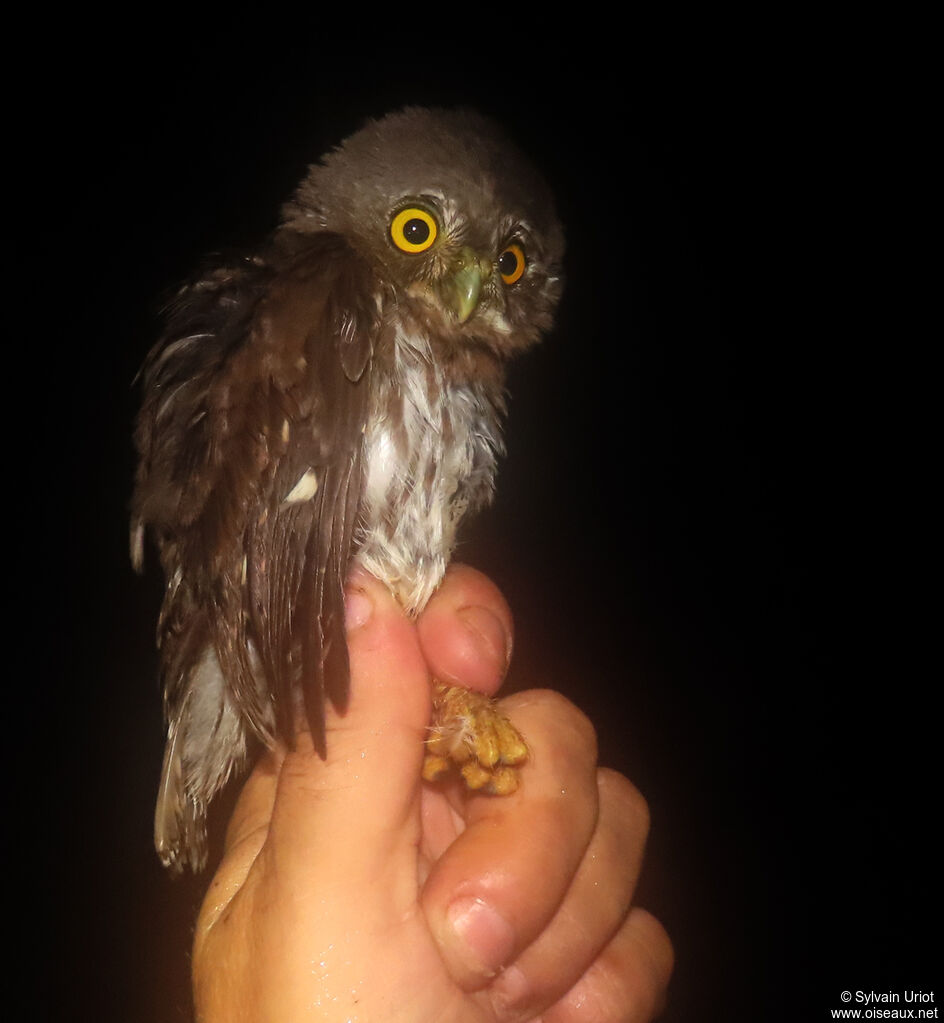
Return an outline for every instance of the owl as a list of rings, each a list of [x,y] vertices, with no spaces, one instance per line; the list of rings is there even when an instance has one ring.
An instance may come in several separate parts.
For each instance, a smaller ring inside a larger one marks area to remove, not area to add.
[[[206,807],[257,743],[291,745],[303,714],[319,754],[326,756],[325,701],[343,713],[350,684],[342,592],[351,564],[359,564],[387,585],[407,614],[417,616],[444,577],[462,516],[490,502],[502,441],[505,364],[549,330],[560,290],[563,235],[546,182],[494,123],[472,111],[409,108],[368,123],[308,171],[267,243],[251,256],[219,261],[182,288],[168,311],[165,332],[141,368],[143,397],[134,435],[139,458],[132,504],[132,560],[141,568],[145,533],[156,543],[166,582],[158,626],[167,738],[155,818],[155,843],[161,860],[174,871],[206,864]],[[528,747],[489,700],[436,683],[424,776],[433,779],[457,763],[468,786],[500,794],[511,790]]]

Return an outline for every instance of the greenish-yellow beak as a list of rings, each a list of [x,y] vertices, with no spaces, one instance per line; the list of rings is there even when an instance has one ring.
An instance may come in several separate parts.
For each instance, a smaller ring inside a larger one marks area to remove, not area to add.
[[[465,247],[459,253],[454,270],[448,278],[443,282],[442,295],[444,302],[452,311],[460,323],[465,323],[477,308],[483,284],[492,273],[492,263],[481,258],[471,248]]]

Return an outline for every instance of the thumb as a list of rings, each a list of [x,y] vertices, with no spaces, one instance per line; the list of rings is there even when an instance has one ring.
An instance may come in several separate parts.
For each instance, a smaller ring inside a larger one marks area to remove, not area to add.
[[[342,716],[329,707],[327,718],[327,760],[322,762],[306,733],[298,737],[297,750],[287,753],[281,766],[267,844],[285,869],[296,863],[305,876],[311,876],[312,858],[317,850],[319,882],[325,882],[326,860],[333,860],[346,885],[358,877],[376,880],[379,870],[390,867],[391,843],[416,828],[420,775],[431,702],[429,675],[414,625],[404,614],[386,587],[360,569],[351,576],[346,592],[346,611],[351,671],[351,690],[347,709]]]

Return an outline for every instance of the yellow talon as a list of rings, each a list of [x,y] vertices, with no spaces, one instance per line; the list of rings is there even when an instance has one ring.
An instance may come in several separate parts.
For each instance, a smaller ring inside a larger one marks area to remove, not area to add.
[[[493,773],[488,790],[492,794],[498,796],[506,796],[511,794],[517,790],[518,786],[518,779],[517,772],[511,767],[504,767],[498,769]]]
[[[475,791],[485,788],[487,791],[492,779],[491,773],[475,761],[471,761],[462,766],[461,773],[466,783],[467,787]]]
[[[528,747],[518,732],[506,718],[501,718],[496,721],[496,729],[499,734],[499,745],[501,749],[501,762],[510,765],[516,765],[524,762],[528,756]]]
[[[438,780],[448,773],[452,766],[450,761],[445,757],[428,754],[424,760],[422,771],[422,776],[425,781],[434,781]]]

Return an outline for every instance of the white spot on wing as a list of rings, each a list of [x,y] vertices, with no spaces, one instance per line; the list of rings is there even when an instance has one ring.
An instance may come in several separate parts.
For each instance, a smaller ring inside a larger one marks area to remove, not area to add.
[[[318,487],[318,482],[316,474],[313,468],[309,467],[302,475],[291,490],[283,500],[283,504],[291,504],[303,502],[311,499],[317,491]]]

